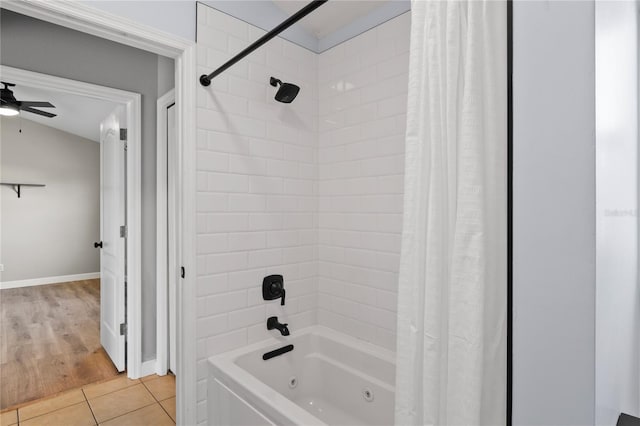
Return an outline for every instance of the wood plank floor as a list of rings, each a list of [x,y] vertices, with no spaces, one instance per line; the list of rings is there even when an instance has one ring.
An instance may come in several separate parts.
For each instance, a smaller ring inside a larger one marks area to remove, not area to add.
[[[100,345],[99,327],[100,319],[100,280],[96,279],[14,289],[0,290],[0,410],[52,395],[117,375],[116,369]]]

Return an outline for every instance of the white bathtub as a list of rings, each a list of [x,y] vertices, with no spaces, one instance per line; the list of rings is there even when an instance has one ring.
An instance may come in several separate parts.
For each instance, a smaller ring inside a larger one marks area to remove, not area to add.
[[[298,425],[393,425],[395,366],[395,353],[361,341],[318,325],[300,330],[292,330],[292,335],[282,339],[273,339],[209,358],[208,397],[208,423],[217,426]],[[262,354],[292,343],[294,350],[264,361]]]

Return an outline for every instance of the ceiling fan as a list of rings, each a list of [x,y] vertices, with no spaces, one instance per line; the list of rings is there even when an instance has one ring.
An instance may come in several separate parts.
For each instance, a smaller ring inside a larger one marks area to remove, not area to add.
[[[0,82],[5,87],[0,89],[0,115],[7,116],[13,116],[18,115],[20,111],[28,112],[50,118],[54,117],[57,115],[36,109],[33,107],[46,108],[54,108],[56,107],[49,102],[43,101],[20,101],[16,99],[10,87],[14,87],[15,84],[4,82]]]

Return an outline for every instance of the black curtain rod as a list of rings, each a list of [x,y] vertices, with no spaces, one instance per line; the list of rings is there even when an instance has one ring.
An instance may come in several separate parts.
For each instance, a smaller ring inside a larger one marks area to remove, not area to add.
[[[240,52],[221,66],[208,75],[203,74],[200,78],[200,83],[204,86],[209,86],[213,78],[220,74],[252,52],[257,49],[301,19],[328,1],[329,0],[314,0],[294,14]]]

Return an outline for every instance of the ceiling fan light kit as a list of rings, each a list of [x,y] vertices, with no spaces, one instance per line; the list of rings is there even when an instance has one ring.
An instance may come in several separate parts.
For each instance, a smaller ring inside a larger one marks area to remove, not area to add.
[[[4,87],[0,89],[0,116],[14,116],[18,115],[20,111],[28,112],[50,118],[57,116],[51,113],[34,108],[34,107],[45,108],[54,108],[56,107],[49,102],[43,101],[20,101],[16,99],[10,87],[14,87],[15,84],[4,82],[0,82]]]
[[[1,104],[3,105],[0,105],[0,116],[15,116],[19,114],[19,109],[14,106],[5,104]]]

